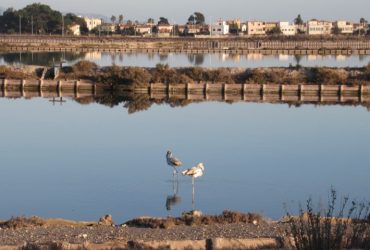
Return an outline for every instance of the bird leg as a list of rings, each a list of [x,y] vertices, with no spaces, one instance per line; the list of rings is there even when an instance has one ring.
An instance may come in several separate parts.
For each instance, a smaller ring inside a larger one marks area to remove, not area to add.
[[[192,206],[193,212],[195,209],[195,192],[194,181],[194,177],[192,177]]]

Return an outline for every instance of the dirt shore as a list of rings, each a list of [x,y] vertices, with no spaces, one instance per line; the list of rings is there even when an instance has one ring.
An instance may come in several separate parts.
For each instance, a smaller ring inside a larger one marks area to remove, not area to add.
[[[79,249],[83,248],[88,249],[226,249],[235,248],[244,249],[248,244],[252,250],[269,247],[280,247],[286,235],[287,224],[263,219],[254,220],[252,223],[238,219],[228,220],[232,223],[225,221],[215,222],[208,220],[208,224],[196,223],[189,225],[171,225],[164,228],[155,228],[155,224],[147,225],[138,223],[138,219],[118,225],[106,221],[94,222],[78,222],[59,219],[43,219],[36,217],[30,218],[14,218],[0,223],[0,249]],[[167,218],[143,218],[141,222],[148,220],[163,222]]]

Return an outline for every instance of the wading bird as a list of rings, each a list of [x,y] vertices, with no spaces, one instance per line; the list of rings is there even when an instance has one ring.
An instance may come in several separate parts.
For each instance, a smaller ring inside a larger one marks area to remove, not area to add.
[[[173,175],[174,175],[178,172],[176,168],[176,167],[180,167],[182,164],[182,162],[180,160],[173,156],[171,151],[167,151],[166,157],[167,163],[170,166],[174,169]]]
[[[204,166],[203,163],[198,163],[197,165],[189,169],[183,171],[182,174],[183,175],[189,176],[192,177],[192,201],[193,211],[195,208],[195,192],[194,183],[194,179],[203,175],[204,170]]]

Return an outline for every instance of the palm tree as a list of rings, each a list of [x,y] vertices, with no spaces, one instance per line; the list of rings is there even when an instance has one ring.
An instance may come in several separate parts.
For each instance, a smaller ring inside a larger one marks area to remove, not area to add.
[[[116,19],[116,16],[112,15],[111,20],[112,23],[115,23]]]
[[[122,14],[120,14],[119,17],[119,24],[123,23],[123,20],[124,18]]]

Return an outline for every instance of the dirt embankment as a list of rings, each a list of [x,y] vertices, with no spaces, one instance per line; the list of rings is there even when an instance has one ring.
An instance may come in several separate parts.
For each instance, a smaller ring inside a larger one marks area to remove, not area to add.
[[[286,223],[272,222],[257,214],[224,211],[221,215],[211,216],[206,216],[196,213],[189,213],[177,218],[162,218],[142,217],[131,220],[122,224],[116,225],[110,216],[102,217],[99,222],[78,222],[59,219],[42,219],[37,217],[25,218],[13,218],[7,221],[0,222],[0,249],[233,249],[244,249],[274,248],[282,246],[286,233]]]

